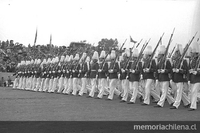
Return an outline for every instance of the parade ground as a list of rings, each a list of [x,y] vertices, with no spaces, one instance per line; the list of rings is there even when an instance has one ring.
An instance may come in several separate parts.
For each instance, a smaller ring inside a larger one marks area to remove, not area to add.
[[[170,109],[170,107],[167,102],[165,104],[163,108],[154,108],[155,103],[152,103],[148,106],[142,106],[138,98],[135,104],[120,103],[120,100],[115,96],[113,101],[107,101],[105,96],[103,99],[87,98],[86,94],[82,97],[78,96],[68,95],[52,93],[36,92],[23,90],[12,89],[11,87],[0,87],[0,121],[199,121],[200,117],[199,113],[200,109],[199,105],[197,111],[188,111],[188,108],[183,107],[183,105],[180,105],[179,109],[174,110]]]

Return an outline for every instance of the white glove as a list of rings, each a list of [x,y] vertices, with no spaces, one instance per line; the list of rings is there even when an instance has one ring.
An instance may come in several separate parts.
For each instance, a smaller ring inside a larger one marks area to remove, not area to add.
[[[98,72],[102,72],[102,70],[100,69],[98,69]]]
[[[130,71],[133,73],[135,73],[135,70]]]

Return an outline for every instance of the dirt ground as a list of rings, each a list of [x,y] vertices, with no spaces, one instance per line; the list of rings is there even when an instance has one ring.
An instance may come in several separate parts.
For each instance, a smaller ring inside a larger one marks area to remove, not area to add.
[[[118,98],[116,96],[113,101],[107,101],[105,97],[102,99],[87,98],[85,94],[83,97],[69,95],[50,93],[35,92],[31,91],[13,89],[10,87],[0,87],[0,121],[184,121],[200,121],[199,108],[195,111],[189,111],[181,105],[179,109],[175,110],[171,110],[167,102],[163,108],[154,108],[155,103],[152,103],[148,106],[142,106],[138,99],[135,104],[120,103]],[[43,123],[38,122],[31,128],[43,125]],[[88,123],[83,123],[83,126],[87,127]],[[53,123],[49,123],[49,126],[55,125]],[[21,123],[18,123],[17,127],[20,127]],[[70,126],[74,129],[76,129],[76,126]],[[94,131],[96,127],[94,123]]]

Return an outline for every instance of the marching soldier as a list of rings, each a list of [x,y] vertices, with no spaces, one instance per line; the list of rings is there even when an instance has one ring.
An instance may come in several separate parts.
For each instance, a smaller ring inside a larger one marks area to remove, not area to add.
[[[120,77],[122,89],[123,93],[122,98],[120,102],[126,102],[128,98],[128,95],[130,91],[129,86],[129,80],[127,79],[128,69],[124,67],[126,67],[126,64],[128,60],[129,57],[130,59],[130,50],[128,49],[126,49],[124,55],[123,53],[121,57],[120,55],[120,61],[121,59],[120,64],[120,69],[121,67],[120,72]]]
[[[128,76],[130,89],[134,90],[132,92],[132,96],[129,103],[127,104],[134,104],[136,100],[138,93],[139,95],[138,91],[139,87],[140,76],[142,72],[142,63],[140,62],[139,61],[138,66],[136,66],[132,65],[138,63],[136,62],[139,54],[139,52],[137,48],[135,48],[133,49],[132,60],[133,61],[128,64],[129,73]]]
[[[187,83],[187,79],[186,79],[188,71],[188,64],[186,59],[182,60],[184,61],[182,62],[180,67],[178,66],[177,66],[181,56],[183,52],[183,49],[181,44],[177,44],[177,47],[175,52],[173,56],[173,66],[172,81],[174,82],[176,90],[176,94],[175,101],[173,105],[174,106],[170,108],[173,109],[177,109],[179,106],[181,102],[181,98],[182,99],[185,106],[189,106],[190,102],[188,98],[184,92],[183,93],[184,83]]]
[[[146,50],[145,50],[144,54],[145,58],[144,56],[143,61],[144,62],[143,65],[142,77],[144,80],[145,87],[144,94],[144,100],[142,105],[149,105],[150,103],[150,95],[152,95],[157,101],[161,98],[160,97],[152,88],[153,85],[154,87],[155,78],[154,74],[156,71],[156,64],[155,59],[150,60],[151,55],[153,51],[152,52],[152,48],[151,46],[147,46]],[[147,63],[150,62],[149,64]],[[147,66],[148,65],[150,66]]]
[[[98,99],[101,99],[102,98],[104,94],[108,93],[108,91],[106,87],[107,87],[107,75],[106,75],[108,71],[108,63],[104,61],[106,61],[105,56],[106,58],[106,56],[104,49],[103,52],[102,50],[99,58],[99,63],[98,76],[98,80],[99,86],[98,84],[99,90],[98,88],[99,92],[97,96]]]
[[[68,81],[70,76],[68,71],[67,68],[69,64],[70,60],[68,59],[70,58],[69,55],[66,55],[64,61],[65,62],[62,72],[63,70],[64,78],[64,88],[63,93],[65,94],[68,88]]]
[[[20,70],[20,67],[21,63],[18,63],[16,69],[15,73],[12,75],[16,77],[15,78],[13,85],[13,89],[17,88],[17,87],[19,84],[20,72],[19,74]]]
[[[55,92],[57,89],[58,75],[58,69],[61,65],[59,62],[59,57],[56,57],[55,60],[55,64],[53,68],[53,80],[52,91],[50,92]]]
[[[37,63],[35,74],[36,82],[34,91],[38,91],[40,87],[41,79],[41,64],[40,66],[41,62],[41,59],[39,59],[38,58]]]
[[[44,82],[43,92],[47,92],[49,87],[50,74],[52,63],[53,58],[51,61],[51,58],[48,58],[47,63],[48,65],[46,67],[46,71],[44,71],[45,76],[46,74]]]
[[[199,61],[200,63],[199,58],[200,50],[199,45],[196,41],[193,45],[192,50],[192,54],[191,58],[192,58],[190,63],[189,70],[189,79],[191,87],[191,101],[190,110],[188,111],[193,111],[197,109],[197,96],[199,91],[200,85],[200,68]]]
[[[86,86],[87,84],[87,80],[86,76],[87,78],[87,73],[89,70],[89,62],[86,62],[87,58],[88,58],[86,53],[83,53],[83,54],[80,61],[79,77],[81,80],[81,88],[79,92],[79,96],[81,96],[84,94],[82,93],[87,93]]]
[[[111,62],[108,70],[109,74],[109,81],[110,79],[109,84],[109,90],[110,88],[109,93],[109,95],[107,99],[108,100],[112,100],[114,96],[115,93],[116,95],[120,96],[120,91],[116,89],[117,85],[118,78],[119,66],[118,62],[116,62],[115,57],[116,59],[116,55],[115,50],[112,50],[111,52],[110,59],[111,57]]]
[[[43,62],[41,64],[41,84],[39,90],[41,93],[43,90],[45,78],[47,77],[46,68],[47,70],[47,63],[46,59],[43,59]]]
[[[73,81],[72,76],[73,62],[74,62],[73,59],[73,55],[70,55],[69,60],[69,62],[67,68],[67,74],[69,75],[68,84],[68,88],[66,92],[66,94],[70,94],[73,89]]]
[[[61,93],[63,91],[64,85],[64,71],[63,73],[64,68],[64,64],[65,56],[61,56],[60,63],[59,62],[60,66],[58,68],[58,76],[57,74],[58,78],[58,93]]]
[[[53,85],[54,75],[55,71],[53,74],[53,72],[56,66],[55,62],[56,64],[56,58],[53,58],[52,61],[52,65],[50,66],[49,75],[49,80],[48,91],[49,93],[53,92]]]
[[[171,73],[172,69],[171,63],[168,58],[165,61],[164,57],[166,56],[164,56],[166,49],[164,45],[161,45],[160,48],[158,55],[158,60],[157,69],[157,73],[156,71],[158,81],[161,89],[162,94],[160,98],[160,99],[155,107],[163,107],[166,99],[166,97],[169,103],[170,104],[174,103],[174,99],[173,98],[168,92],[170,78],[169,75]],[[163,63],[162,61],[163,59]]]
[[[78,80],[79,66],[79,61],[78,63],[80,56],[79,58],[79,54],[76,54],[73,62],[74,62],[72,65],[72,74],[73,86],[73,90],[72,95],[76,95],[78,90]]]
[[[91,90],[89,94],[88,98],[93,97],[94,97],[95,91],[96,93],[97,87],[96,89],[97,83],[98,72],[99,66],[98,62],[99,58],[98,53],[99,52],[95,51],[92,57],[91,71],[90,74],[91,86]]]

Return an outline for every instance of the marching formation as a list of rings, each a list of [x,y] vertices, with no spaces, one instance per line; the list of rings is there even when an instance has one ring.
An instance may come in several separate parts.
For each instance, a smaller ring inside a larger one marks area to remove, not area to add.
[[[171,105],[171,109],[178,109],[182,101],[185,107],[192,111],[197,109],[197,102],[200,85],[200,49],[197,41],[192,42],[195,36],[188,43],[184,48],[181,44],[177,44],[172,54],[168,52],[173,34],[172,33],[168,44],[166,47],[160,44],[163,34],[154,49],[149,45],[148,46],[149,41],[143,44],[143,45],[140,51],[136,46],[130,49],[126,49],[122,52],[123,44],[118,54],[115,49],[112,49],[108,52],[102,50],[100,54],[95,50],[92,56],[84,52],[80,54],[63,56],[45,59],[34,59],[20,62],[17,67],[16,76],[13,87],[19,89],[53,93],[53,92],[83,96],[85,94],[89,98],[93,98],[102,99],[105,95],[108,100],[113,100],[114,95],[116,95],[120,98],[121,102],[126,102],[129,104],[135,104],[137,98],[139,98],[143,105],[149,105],[151,99],[154,99],[155,107],[163,107],[166,100]]]

